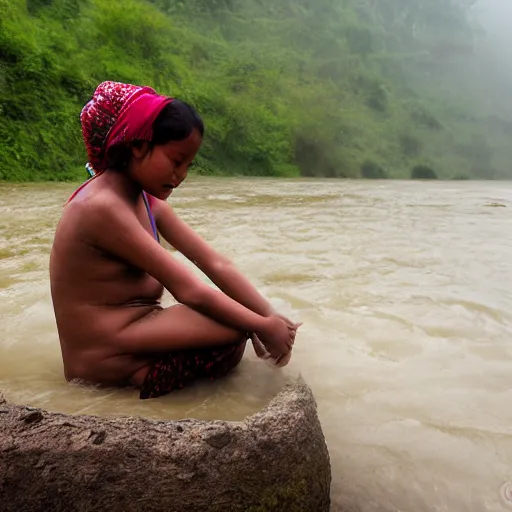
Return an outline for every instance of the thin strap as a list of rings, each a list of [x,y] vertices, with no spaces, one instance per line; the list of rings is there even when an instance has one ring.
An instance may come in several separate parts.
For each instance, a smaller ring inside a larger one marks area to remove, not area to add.
[[[160,242],[158,231],[156,225],[156,224],[149,202],[148,197],[145,191],[143,191],[142,194],[145,205],[151,225],[154,236],[157,241]]]

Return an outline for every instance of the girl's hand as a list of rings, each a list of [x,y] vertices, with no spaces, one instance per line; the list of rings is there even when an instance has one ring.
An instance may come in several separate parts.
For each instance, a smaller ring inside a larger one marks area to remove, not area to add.
[[[301,325],[302,327],[303,323],[302,322],[298,323],[296,323],[286,317],[285,316],[278,313],[275,313],[275,315],[282,319],[287,325],[290,329],[295,331],[296,334],[296,332]]]
[[[277,359],[273,358],[259,339],[257,335],[253,333],[251,337],[253,347],[258,358],[263,360],[272,366],[281,368],[287,365],[291,359],[292,353],[292,349],[286,354]]]
[[[296,323],[291,320],[284,315],[277,312],[275,309],[271,308],[270,313],[266,315],[269,316],[276,316],[280,318],[290,327],[296,330],[299,330],[297,329],[304,324],[302,322]]]
[[[264,326],[260,331],[255,333],[272,357],[278,359],[287,354],[292,349],[297,330],[300,325],[286,320],[282,317],[277,315],[271,315],[267,320]]]
[[[289,353],[282,356],[277,360],[275,362],[275,366],[279,367],[280,368],[284,367],[290,362],[292,355],[292,350],[291,350],[288,352]]]

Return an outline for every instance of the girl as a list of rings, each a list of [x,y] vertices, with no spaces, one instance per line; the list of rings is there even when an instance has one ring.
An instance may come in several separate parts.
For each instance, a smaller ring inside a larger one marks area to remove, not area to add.
[[[68,201],[56,231],[50,262],[51,290],[66,378],[108,385],[133,385],[140,388],[140,398],[157,397],[180,388],[198,378],[218,378],[232,370],[241,360],[247,339],[251,337],[257,356],[272,357],[279,366],[288,363],[299,324],[277,314],[242,274],[226,258],[219,254],[177,216],[166,200],[187,176],[187,171],[202,143],[204,129],[202,121],[190,106],[178,100],[159,95],[152,88],[112,82],[101,83],[81,113],[82,132],[93,177],[79,188]],[[202,270],[221,291],[206,285],[159,244],[160,235]],[[160,301],[165,287],[180,304],[162,309]]]

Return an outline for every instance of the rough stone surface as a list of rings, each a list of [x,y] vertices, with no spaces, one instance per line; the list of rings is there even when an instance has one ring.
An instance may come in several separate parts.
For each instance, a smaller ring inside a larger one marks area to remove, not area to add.
[[[0,393],[0,511],[5,512],[93,512],[98,511],[121,512],[201,512],[265,512],[269,511],[304,512],[329,512],[331,475],[329,456],[317,414],[314,397],[305,383],[287,384],[264,410],[240,422],[183,420],[179,421],[155,421],[137,418],[112,419],[86,416],[69,416],[6,403]]]

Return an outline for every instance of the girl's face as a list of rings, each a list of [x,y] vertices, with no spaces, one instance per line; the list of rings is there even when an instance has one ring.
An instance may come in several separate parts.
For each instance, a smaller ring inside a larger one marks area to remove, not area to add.
[[[160,199],[166,200],[175,188],[179,186],[187,176],[188,169],[201,145],[202,138],[198,130],[194,129],[188,137],[181,141],[171,141],[164,145],[156,145],[151,149],[146,141],[139,147],[132,147],[132,158],[128,170],[129,176],[135,181],[148,193]]]

